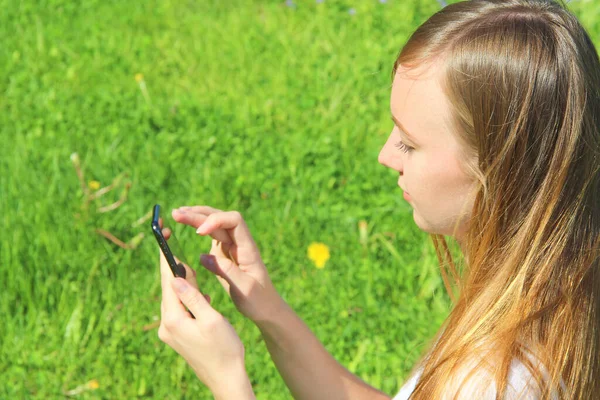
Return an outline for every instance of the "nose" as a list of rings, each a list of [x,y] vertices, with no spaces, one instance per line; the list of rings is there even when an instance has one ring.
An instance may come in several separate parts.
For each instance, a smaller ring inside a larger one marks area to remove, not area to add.
[[[387,158],[385,152],[385,145],[380,151],[378,157],[378,162],[383,165],[389,167],[389,164],[386,162]]]
[[[391,133],[386,142],[380,151],[378,158],[378,162],[383,165],[387,167],[403,173],[403,165],[401,151],[395,149],[394,144],[394,140],[393,133]]]
[[[390,167],[388,161],[388,157],[386,153],[386,148],[387,147],[383,146],[379,153],[378,158],[378,162],[381,164],[385,166]]]

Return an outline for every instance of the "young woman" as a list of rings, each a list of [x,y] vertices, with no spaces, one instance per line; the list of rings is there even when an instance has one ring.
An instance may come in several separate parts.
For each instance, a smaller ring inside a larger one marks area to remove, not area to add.
[[[391,104],[394,127],[378,158],[380,163],[399,172],[398,182],[413,210],[414,222],[431,236],[440,261],[442,275],[455,306],[396,399],[591,399],[600,397],[600,135],[600,61],[588,34],[564,5],[548,0],[481,0],[450,4],[421,25],[408,40],[394,65]],[[295,399],[382,399],[390,397],[362,381],[338,363],[276,292],[245,222],[237,211],[224,212],[204,205],[173,210],[173,218],[213,238],[210,255],[202,255],[202,264],[216,275],[241,313],[256,323],[280,372]],[[188,281],[174,277],[161,257],[163,297],[159,337],[182,355],[217,398],[254,398],[244,365],[244,347],[231,326],[198,291],[193,271],[188,267]],[[457,270],[443,235],[455,238],[464,254],[464,269]],[[182,303],[197,317],[190,318]]]

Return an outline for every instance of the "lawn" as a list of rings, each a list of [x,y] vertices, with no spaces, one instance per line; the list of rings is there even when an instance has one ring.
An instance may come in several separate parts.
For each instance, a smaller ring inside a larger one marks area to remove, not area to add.
[[[390,73],[395,57],[410,33],[441,6],[436,0],[285,1],[233,0],[161,1],[73,0],[23,1],[0,0],[0,132],[2,143],[0,198],[4,236],[0,246],[0,315],[0,399],[55,399],[212,398],[181,357],[157,338],[160,292],[157,245],[151,234],[148,215],[156,202],[168,213],[176,206],[203,204],[241,212],[254,235],[277,290],[343,365],[372,385],[391,395],[396,394],[425,344],[437,330],[450,309],[431,240],[413,223],[412,210],[397,184],[397,173],[377,164],[378,153],[393,125],[389,117]],[[246,366],[258,399],[291,399],[255,326],[237,312],[216,279],[199,265],[198,255],[209,250],[210,239],[198,237],[191,228],[173,226],[185,260],[198,270],[199,286],[213,298],[212,305],[232,322],[246,347]],[[600,39],[600,0],[570,3],[598,44]],[[317,242],[327,244],[332,257],[319,269],[307,256],[308,245]]]

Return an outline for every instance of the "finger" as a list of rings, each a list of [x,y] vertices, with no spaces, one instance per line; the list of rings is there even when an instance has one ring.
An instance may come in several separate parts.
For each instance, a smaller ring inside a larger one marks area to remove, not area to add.
[[[216,276],[217,279],[222,286],[228,294],[230,297],[231,295],[231,291],[229,283],[223,278],[219,276]]]
[[[218,276],[222,276],[222,272],[219,266],[225,262],[222,260],[217,262],[217,259],[221,259],[223,257],[218,257],[211,253],[212,254],[201,254],[200,261],[201,265],[207,269],[212,273]],[[226,260],[230,262],[230,260]]]
[[[185,280],[181,278],[173,278],[170,283],[179,300],[183,303],[197,319],[213,311],[212,307],[208,304],[207,300],[201,292],[194,288]],[[192,318],[188,313],[187,318]]]
[[[169,228],[162,228],[162,233],[166,241],[167,240],[170,238],[171,234],[171,229]]]
[[[180,260],[176,257],[175,258],[177,263],[182,265],[185,269],[185,278],[191,285],[197,289],[198,289],[197,278],[197,272],[185,263]]]
[[[192,226],[192,227],[196,228],[204,222],[204,220],[211,214],[206,214],[202,213],[187,211],[183,209],[174,209],[172,212],[172,216],[177,222]]]
[[[246,224],[239,212],[233,211],[219,213],[211,214],[202,225],[198,228],[197,233],[203,235],[208,234],[212,235],[213,232],[219,229],[223,229],[227,231],[231,240],[220,240],[225,245],[234,243],[237,247],[237,253],[251,255],[252,259],[244,260],[235,259],[238,264],[242,263],[247,264],[255,261],[254,257],[258,254],[258,250]],[[231,254],[235,256],[236,254]]]
[[[232,264],[238,265],[237,259],[237,245],[230,243],[224,243],[220,241],[213,239],[211,245],[210,251],[210,255],[215,257],[215,259],[219,265],[226,265],[229,269],[229,264],[234,263]]]
[[[184,209],[177,209],[172,211],[173,218],[176,222],[191,226],[196,229],[202,224],[206,221],[210,214],[205,214],[197,212],[182,210]],[[231,239],[228,234],[224,229],[218,229],[211,233],[211,236],[217,240],[231,242]],[[213,209],[217,212],[220,210]]]
[[[172,210],[172,216],[179,222],[192,225],[197,228],[202,221],[209,215],[215,213],[221,212],[223,211],[209,206],[184,206]]]
[[[204,266],[216,275],[220,283],[231,296],[231,286],[242,288],[247,286],[249,282],[249,276],[235,263],[228,259],[218,259],[212,255],[202,255],[200,260],[202,265]]]
[[[218,212],[222,212],[222,210],[213,207],[207,206],[197,205],[199,206],[183,206],[178,208],[185,211],[193,213],[210,214]]]
[[[222,277],[218,274],[222,274],[222,273],[218,267],[211,263],[212,264],[207,264],[202,258],[204,256],[208,256],[210,255],[203,254],[201,257],[201,261],[200,262],[203,267],[213,273],[223,288],[225,289],[227,293],[230,293],[230,286],[228,282]]]
[[[160,259],[160,270],[162,294],[162,306],[161,310],[163,315],[170,314],[182,315],[186,313],[186,311],[179,300],[170,283],[170,280],[173,279],[173,274],[165,257],[159,249]]]
[[[226,243],[218,240],[213,239],[211,243],[211,247],[210,254],[213,255],[220,261],[228,260],[237,263],[237,256],[237,251],[235,251],[236,245],[231,242]]]
[[[232,261],[220,253],[215,251],[216,247],[214,243],[218,241],[213,240],[213,246],[211,250],[210,254],[201,254],[199,258],[200,265],[210,272],[216,276],[222,286],[229,292],[229,285],[226,280],[222,276],[224,274],[218,266],[223,264],[227,262],[232,263]]]
[[[219,268],[213,265],[209,266],[205,265],[202,261],[201,263],[203,266],[214,274],[220,284],[225,290],[229,295],[230,293],[230,285],[228,281],[221,276],[223,274]]]

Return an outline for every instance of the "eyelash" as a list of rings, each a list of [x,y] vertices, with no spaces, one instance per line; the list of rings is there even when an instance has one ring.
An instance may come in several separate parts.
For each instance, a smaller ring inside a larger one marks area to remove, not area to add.
[[[407,152],[411,152],[414,148],[408,146],[401,141],[400,141],[396,143],[395,146],[400,149],[404,152],[407,153]]]

